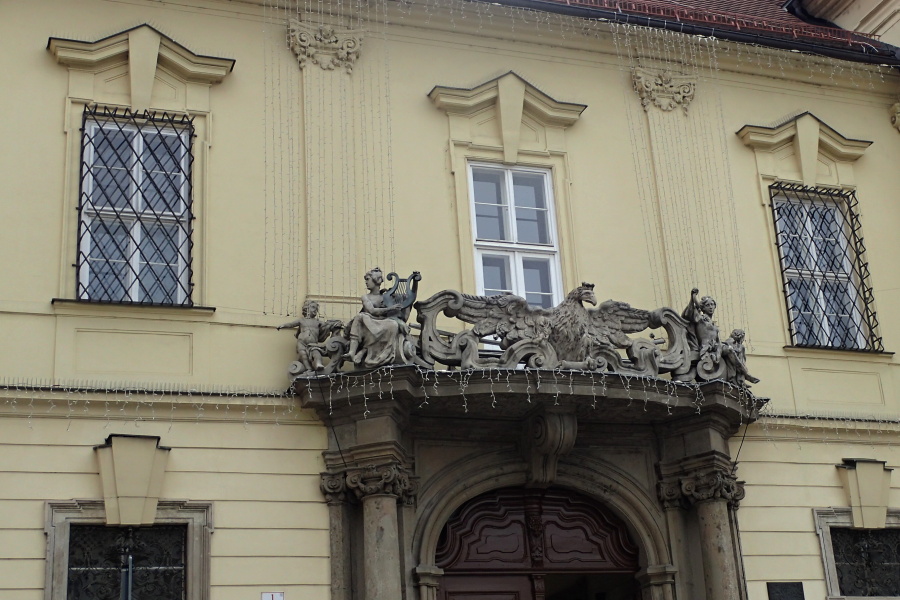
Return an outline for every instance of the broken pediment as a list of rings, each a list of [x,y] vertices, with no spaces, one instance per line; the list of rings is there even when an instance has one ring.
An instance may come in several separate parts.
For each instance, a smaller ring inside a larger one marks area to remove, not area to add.
[[[769,126],[746,125],[737,132],[742,141],[756,151],[760,174],[778,179],[802,181],[804,185],[814,186],[818,183],[842,185],[853,184],[851,164],[861,157],[872,142],[847,138],[808,111]]]
[[[495,131],[493,143],[503,148],[504,163],[516,163],[523,144],[537,145],[542,141],[546,151],[553,143],[553,136],[549,134],[550,130],[561,131],[575,123],[585,109],[586,105],[557,101],[526,81],[514,72],[510,72],[470,89],[437,86],[428,94],[436,107],[446,112],[451,119],[454,139],[474,140],[477,136],[482,138],[490,131]]]
[[[177,108],[170,104],[177,99],[181,99],[181,109],[208,110],[208,85],[221,82],[233,69],[235,60],[198,55],[149,25],[144,24],[92,42],[58,38],[49,38],[47,47],[59,63],[70,69],[69,96],[94,101],[127,104],[134,111],[146,110],[162,100],[167,108]]]

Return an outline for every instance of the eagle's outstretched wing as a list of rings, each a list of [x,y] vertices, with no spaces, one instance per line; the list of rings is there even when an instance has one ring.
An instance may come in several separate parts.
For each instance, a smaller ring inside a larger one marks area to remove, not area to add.
[[[599,305],[597,309],[588,311],[591,318],[591,334],[599,344],[620,348],[625,348],[631,345],[632,341],[626,334],[640,332],[651,327],[651,315],[649,311],[633,308],[628,303],[612,300],[607,300]]]
[[[549,335],[550,319],[550,311],[530,306],[524,298],[510,294],[491,296],[478,296],[461,294],[462,302],[459,309],[453,309],[453,314],[445,313],[473,325],[473,332],[480,337],[495,336],[501,340],[501,346],[505,348],[523,339],[544,339]]]

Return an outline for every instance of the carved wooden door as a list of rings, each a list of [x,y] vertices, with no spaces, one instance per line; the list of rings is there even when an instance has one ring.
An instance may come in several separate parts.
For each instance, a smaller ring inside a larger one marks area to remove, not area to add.
[[[436,556],[436,564],[445,571],[438,596],[439,600],[549,600],[554,594],[546,592],[546,582],[565,574],[602,574],[612,576],[617,582],[633,580],[633,575],[638,569],[638,552],[622,523],[597,503],[581,495],[561,489],[538,490],[506,489],[488,493],[464,504],[449,520],[442,533]]]

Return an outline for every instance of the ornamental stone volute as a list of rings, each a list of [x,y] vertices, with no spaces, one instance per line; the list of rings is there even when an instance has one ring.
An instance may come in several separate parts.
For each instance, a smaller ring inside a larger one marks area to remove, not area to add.
[[[732,508],[737,509],[740,501],[745,497],[744,483],[736,480],[734,475],[724,470],[716,469],[707,471],[698,471],[681,477],[659,482],[659,496],[660,500],[666,508],[686,508],[702,502],[718,500],[725,500]]]
[[[303,69],[308,63],[317,64],[324,70],[344,69],[348,74],[352,73],[353,68],[359,56],[362,39],[360,32],[351,30],[343,30],[331,26],[321,25],[317,26],[305,23],[296,19],[291,19],[289,23],[288,36],[289,46],[297,58],[299,67]]]
[[[339,472],[322,472],[320,487],[329,504],[343,502],[349,499],[348,494],[358,500],[377,495],[393,496],[408,506],[414,504],[417,484],[409,469],[397,463],[388,463],[384,464],[372,464],[348,468]]]
[[[651,103],[666,113],[680,107],[687,114],[688,106],[694,97],[696,82],[693,78],[681,75],[675,75],[668,71],[656,72],[644,69],[635,68],[632,75],[633,87],[640,98],[644,110],[648,111]]]

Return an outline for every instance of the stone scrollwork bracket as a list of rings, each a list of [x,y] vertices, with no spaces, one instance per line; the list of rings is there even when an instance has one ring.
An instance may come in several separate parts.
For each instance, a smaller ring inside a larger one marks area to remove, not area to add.
[[[688,107],[694,97],[696,85],[694,78],[682,75],[675,75],[668,71],[652,71],[635,67],[632,74],[632,80],[634,89],[640,98],[644,110],[648,111],[651,103],[667,113],[679,107],[687,114]]]
[[[546,407],[545,409],[531,416],[526,422],[523,449],[528,466],[528,485],[535,487],[546,487],[552,484],[556,478],[558,462],[560,457],[570,452],[575,444],[577,432],[577,421],[575,411],[556,407]]]
[[[328,25],[318,25],[308,24],[296,19],[290,19],[288,29],[288,38],[289,46],[295,55],[302,70],[309,63],[318,65],[324,70],[331,70],[343,68],[349,75],[359,57],[362,39],[361,32],[354,30],[344,30]]]

